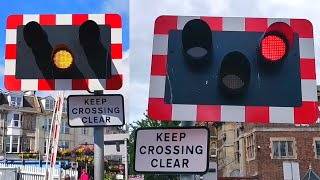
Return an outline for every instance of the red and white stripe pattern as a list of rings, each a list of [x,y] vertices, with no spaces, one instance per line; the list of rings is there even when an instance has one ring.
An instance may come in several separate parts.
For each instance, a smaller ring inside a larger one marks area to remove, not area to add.
[[[151,72],[148,108],[148,112],[151,118],[157,120],[187,121],[228,122],[275,123],[306,124],[310,124],[315,122],[318,117],[318,107],[315,64],[313,33],[312,23],[304,19],[287,19],[265,18],[249,18],[227,17],[202,17],[170,16],[161,16],[156,19],[154,33]],[[301,65],[302,107],[296,107],[246,106],[216,105],[180,104],[165,104],[164,101],[166,72],[168,41],[168,34],[170,30],[182,30],[185,24],[190,20],[199,18],[207,22],[213,31],[232,31],[265,32],[269,25],[275,22],[284,22],[291,26],[294,31],[299,34]]]
[[[64,99],[64,95],[63,91],[58,91],[57,94],[58,99],[56,101],[55,107],[54,111],[53,116],[54,123],[51,125],[54,125],[53,135],[52,150],[50,162],[50,164],[49,179],[53,179],[53,172],[55,168],[56,161],[58,148],[59,139],[61,124],[63,103]],[[51,134],[50,132],[50,138],[48,139],[51,139]]]
[[[5,67],[4,78],[4,82],[6,89],[11,91],[30,90],[73,90],[118,90],[122,87],[123,81],[122,58],[122,25],[121,16],[117,14],[41,14],[43,15],[35,14],[30,14],[26,15],[12,15],[7,18],[6,37]],[[112,73],[112,78],[107,80],[105,79],[79,79],[75,80],[69,79],[58,79],[54,80],[40,79],[15,79],[16,63],[16,49],[17,27],[21,25],[25,25],[31,21],[35,21],[42,25],[80,25],[87,20],[94,20],[99,25],[111,25],[111,39]]]

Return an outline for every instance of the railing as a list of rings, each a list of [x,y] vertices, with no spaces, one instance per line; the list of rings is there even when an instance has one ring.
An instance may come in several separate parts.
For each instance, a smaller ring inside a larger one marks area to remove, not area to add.
[[[18,165],[6,164],[0,163],[0,171],[3,170],[1,171],[16,169],[15,173],[19,174],[22,179],[23,180],[45,180],[47,169],[43,167],[26,166]],[[65,175],[69,174],[68,175],[72,178],[71,179],[77,180],[78,178],[78,171],[72,170],[65,170],[55,169],[53,173],[54,175],[54,179],[64,179]]]

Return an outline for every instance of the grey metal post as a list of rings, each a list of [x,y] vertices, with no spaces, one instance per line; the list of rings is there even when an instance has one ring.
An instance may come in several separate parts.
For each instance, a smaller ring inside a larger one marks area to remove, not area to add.
[[[4,137],[3,139],[4,143],[3,148],[4,154],[5,166],[7,166],[7,153],[6,149],[7,145],[6,141],[7,143],[7,137],[8,139],[7,134],[7,126],[8,128],[7,119],[7,113],[5,113],[4,128]]]
[[[94,179],[97,180],[103,180],[104,178],[104,127],[94,127]],[[103,91],[101,90],[97,91],[94,91],[94,95],[98,95],[103,94]]]
[[[196,122],[194,121],[182,121],[180,125],[182,127],[184,127],[195,126]],[[180,175],[180,180],[194,180],[195,176],[193,175]]]
[[[128,172],[129,168],[128,167],[128,157],[127,150],[128,146],[127,148],[127,143],[128,139],[126,137],[124,140],[125,147],[124,151],[125,155],[124,154],[125,158],[125,170],[124,168],[125,171],[124,176],[124,180],[128,180],[129,179],[128,176]]]

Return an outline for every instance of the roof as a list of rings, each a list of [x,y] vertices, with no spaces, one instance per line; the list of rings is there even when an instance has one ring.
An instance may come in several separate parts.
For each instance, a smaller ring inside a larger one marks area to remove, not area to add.
[[[23,107],[18,107],[10,106],[8,101],[7,99],[8,93],[0,93],[0,110],[13,111],[18,111],[32,113],[38,113],[42,111],[40,106],[39,105],[39,101],[38,101],[36,96],[34,95],[23,95],[22,98],[23,103]]]
[[[309,168],[309,169],[305,175],[300,179],[303,180],[320,180],[320,178],[316,173],[311,167],[311,164]]]

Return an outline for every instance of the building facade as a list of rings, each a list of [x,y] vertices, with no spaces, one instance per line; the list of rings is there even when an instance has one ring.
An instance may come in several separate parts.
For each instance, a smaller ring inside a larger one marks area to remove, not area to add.
[[[217,150],[218,140],[218,133],[217,129],[215,125],[217,123],[207,122],[201,122],[196,124],[199,126],[205,126],[209,128],[210,132],[210,142],[209,147],[210,145],[209,161],[212,162],[216,162],[217,160],[218,148]]]
[[[59,141],[59,149],[67,149],[79,146],[86,144],[93,144],[93,128],[70,128],[68,124],[67,109],[67,104],[66,99],[63,104],[61,124],[60,130]],[[45,113],[39,114],[37,121],[37,131],[38,129],[37,137],[38,141],[37,148],[38,146],[41,153],[46,153],[46,149],[48,148],[48,142],[50,135],[50,130],[52,134],[54,129],[50,129],[51,126],[54,107],[54,103],[55,99],[51,96],[46,97],[38,98],[41,105]],[[52,143],[52,138],[51,141]]]
[[[36,135],[34,130],[36,127],[36,121],[37,115],[42,113],[42,109],[39,108],[39,104],[35,95],[31,92],[8,92],[6,93],[0,93],[0,109],[1,117],[0,121],[1,127],[1,153],[13,154],[18,153],[24,151],[35,151],[35,143]]]
[[[54,106],[54,98],[50,96],[46,97],[37,97],[34,92],[0,92],[0,156],[8,159],[13,158],[18,158],[18,154],[22,152],[34,152],[44,154],[49,146],[48,142],[49,138]],[[93,128],[71,128],[68,126],[66,109],[66,102],[64,102],[62,120],[59,141],[59,148],[63,149],[67,149],[86,144],[93,144]],[[52,135],[53,133],[53,129],[51,129]]]
[[[218,157],[217,161],[218,165],[218,177],[255,177],[258,179],[283,179],[286,174],[295,173],[292,171],[298,171],[301,179],[312,167],[312,171],[319,175],[320,175],[320,122],[318,119],[317,123],[311,125],[277,124],[264,124],[242,123],[216,123],[218,131]],[[294,163],[299,165],[295,170],[285,167],[285,163]],[[319,97],[319,89],[318,91],[318,99]]]

